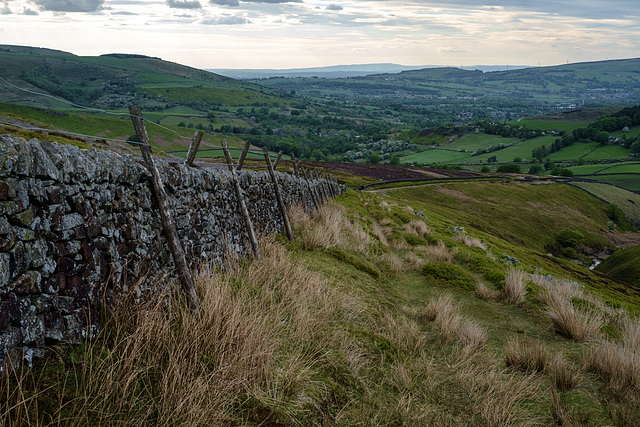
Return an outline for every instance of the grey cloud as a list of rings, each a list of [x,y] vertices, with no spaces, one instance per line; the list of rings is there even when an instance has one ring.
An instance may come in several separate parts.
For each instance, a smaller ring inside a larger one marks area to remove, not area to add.
[[[304,1],[300,0],[242,0],[243,3],[267,3],[271,4],[290,3],[301,3]]]
[[[174,0],[167,0],[167,4],[170,8],[187,9],[199,9],[202,7],[199,1],[195,0],[194,1],[184,0],[180,1]]]
[[[3,15],[8,15],[13,13],[11,9],[8,6],[8,4],[4,3],[2,9],[0,9],[0,14]]]
[[[236,16],[231,16],[224,15],[218,17],[206,19],[200,22],[204,25],[239,25],[251,23],[250,21],[245,18]]]
[[[219,5],[235,7],[240,5],[238,0],[210,0],[210,3]]]
[[[527,12],[544,13],[552,15],[567,16],[594,19],[603,19],[607,18],[620,19],[640,15],[637,0],[609,0],[605,3],[601,0],[581,0],[578,4],[577,0],[495,0],[485,3],[480,3],[476,0],[427,0],[420,3],[432,6],[441,6],[448,9],[459,7],[474,10],[482,9],[487,10],[499,10],[499,8]]]
[[[343,10],[343,7],[339,5],[333,4],[329,4],[326,8],[326,10],[337,11],[339,11]]]
[[[28,8],[25,8],[22,14],[24,15],[35,16],[36,16],[40,14],[36,11],[32,10]]]
[[[45,10],[59,12],[94,12],[100,10],[105,0],[36,0],[33,2]]]

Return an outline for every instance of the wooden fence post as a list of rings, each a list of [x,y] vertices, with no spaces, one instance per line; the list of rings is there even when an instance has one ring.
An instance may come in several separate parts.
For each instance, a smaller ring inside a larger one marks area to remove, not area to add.
[[[237,171],[241,170],[242,167],[247,154],[250,146],[250,142],[246,141],[237,165],[235,168],[236,172]]]
[[[236,174],[236,170],[233,163],[226,140],[222,140],[222,147],[232,178],[232,180],[240,208],[245,221],[248,235],[254,255],[258,259],[260,259],[260,253],[258,243],[254,231],[252,222],[245,201],[243,192],[241,188]]]
[[[291,154],[291,158],[293,166],[293,170],[294,176],[298,177],[300,176],[299,171],[299,166],[294,154],[292,152]]]
[[[196,155],[203,136],[203,131],[197,130],[191,142],[189,150],[186,158],[185,159],[185,164],[190,167],[192,166],[195,159]]]
[[[153,192],[158,203],[160,212],[161,220],[178,273],[181,286],[192,312],[197,312],[199,309],[199,303],[195,288],[194,280],[186,260],[185,254],[181,243],[179,239],[175,225],[161,177],[156,165],[150,148],[148,135],[144,123],[140,107],[136,105],[129,108],[132,121],[140,146],[143,157],[152,176],[152,182]]]
[[[269,174],[273,183],[277,200],[282,216],[287,236],[290,241],[294,241],[293,234],[290,225],[286,208],[282,196],[276,175],[272,166],[267,147],[263,147],[263,151]]]
[[[283,153],[282,149],[278,154],[273,164],[273,170],[275,171],[277,169],[277,165],[278,165],[280,160]]]
[[[322,202],[320,195],[315,185],[312,185],[312,177],[310,172],[308,169],[304,169],[303,172],[304,175],[310,190],[316,209],[319,209]]]
[[[319,209],[319,204],[317,200],[316,196],[312,188],[310,183],[305,169],[301,169],[301,174],[305,181],[306,182],[308,191],[311,197],[312,202],[316,211]]]

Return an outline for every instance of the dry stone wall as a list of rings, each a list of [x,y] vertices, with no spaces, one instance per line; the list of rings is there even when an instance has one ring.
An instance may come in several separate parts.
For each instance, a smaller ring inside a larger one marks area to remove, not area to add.
[[[173,275],[173,262],[162,231],[159,213],[154,209],[149,173],[140,161],[130,155],[94,149],[84,150],[72,146],[0,135],[0,364],[9,355],[30,359],[35,355],[40,355],[48,344],[63,341],[75,342],[97,331],[97,312],[100,302],[133,289],[140,300],[150,293],[162,292],[167,282],[162,280],[138,280],[151,273]],[[245,256],[251,249],[228,171],[187,167],[183,165],[159,161],[158,165],[164,181],[180,237],[193,269],[201,262],[221,263],[226,254]],[[241,170],[239,178],[257,234],[279,232],[283,226],[269,174]],[[314,205],[308,180],[277,172],[285,204],[301,203],[310,211]],[[310,181],[313,191],[341,193],[345,189],[323,178]]]

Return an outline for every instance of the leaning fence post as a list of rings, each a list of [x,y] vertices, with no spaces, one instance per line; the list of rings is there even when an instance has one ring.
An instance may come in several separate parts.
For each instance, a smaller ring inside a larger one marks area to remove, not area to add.
[[[144,123],[140,107],[136,105],[129,108],[132,121],[140,146],[143,157],[152,176],[152,184],[153,192],[158,203],[160,212],[161,220],[178,273],[181,286],[186,296],[191,311],[195,312],[199,310],[199,303],[192,274],[188,266],[183,248],[178,236],[174,220],[169,205],[166,193],[150,147],[148,135]]]
[[[246,141],[243,149],[235,169],[237,171],[241,170],[250,146],[250,142]]]
[[[252,222],[245,201],[243,192],[240,186],[229,150],[226,140],[222,140],[222,147],[228,166],[240,208],[245,221],[247,231],[254,255],[258,259],[260,259],[260,253],[258,243],[254,231]]]
[[[282,149],[278,154],[273,164],[273,168],[274,172],[276,170],[280,160],[283,153]]]
[[[285,204],[284,203],[280,189],[276,175],[272,166],[267,147],[263,147],[263,151],[269,174],[273,183],[277,200],[282,216],[287,236],[290,241],[294,241],[293,233],[292,232],[289,221]]]
[[[186,165],[192,167],[197,152],[203,136],[203,131],[197,130],[191,142],[190,146],[185,162]]]

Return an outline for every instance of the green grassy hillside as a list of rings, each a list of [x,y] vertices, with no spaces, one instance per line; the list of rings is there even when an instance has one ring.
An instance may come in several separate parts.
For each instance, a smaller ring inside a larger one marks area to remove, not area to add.
[[[290,213],[296,242],[288,242],[283,235],[261,242],[262,257],[202,270],[197,279],[202,308],[197,316],[188,311],[179,297],[133,308],[125,302],[110,312],[98,337],[78,346],[58,346],[32,369],[22,369],[0,379],[0,424],[182,425],[485,425],[489,426],[610,425],[639,425],[640,380],[636,341],[640,330],[640,290],[588,269],[568,251],[554,256],[545,247],[548,241],[562,242],[577,253],[609,246],[619,233],[607,231],[606,204],[573,187],[557,185],[443,183],[370,192],[349,191],[310,216],[296,207]]]
[[[640,288],[640,246],[634,246],[619,250],[597,267],[597,270],[611,277],[629,284]]]

